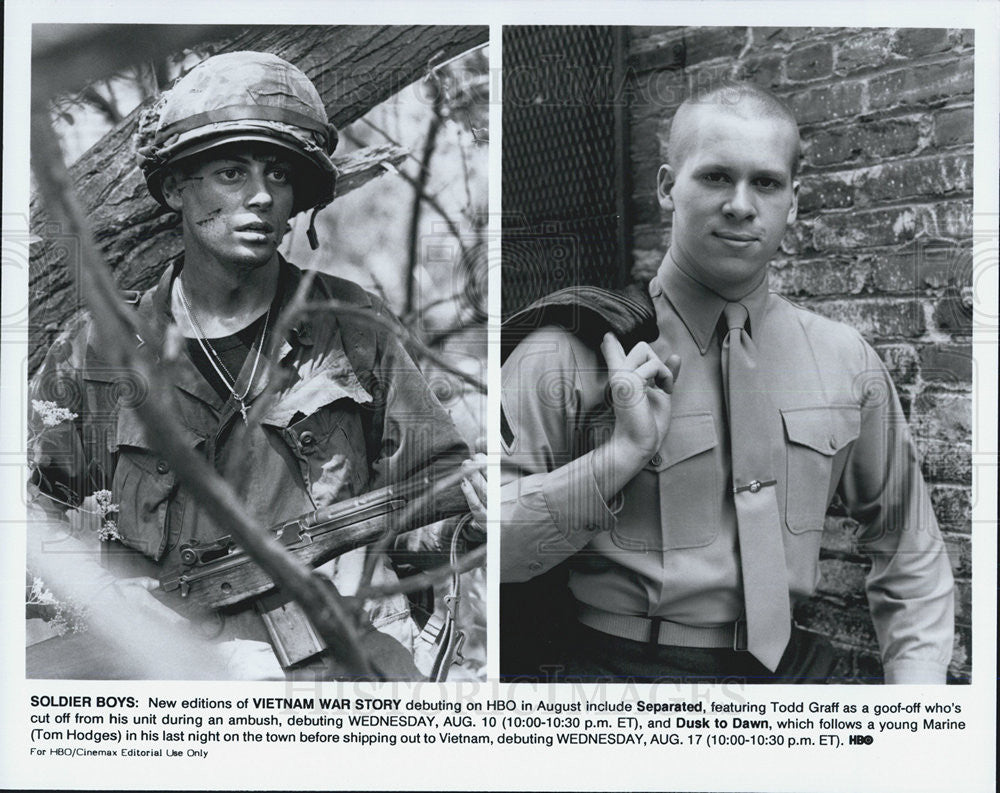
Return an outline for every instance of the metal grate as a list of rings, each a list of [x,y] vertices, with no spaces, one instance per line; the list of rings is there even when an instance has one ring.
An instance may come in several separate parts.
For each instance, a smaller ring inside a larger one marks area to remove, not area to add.
[[[624,154],[624,115],[620,88],[624,29],[603,27],[518,26],[504,28],[503,139],[502,303],[505,316],[553,290],[578,283],[617,288],[626,282]]]

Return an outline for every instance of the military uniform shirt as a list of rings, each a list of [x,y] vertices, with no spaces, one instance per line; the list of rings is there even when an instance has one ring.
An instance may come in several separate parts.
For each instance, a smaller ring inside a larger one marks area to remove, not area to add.
[[[614,426],[603,358],[568,331],[552,327],[536,330],[515,349],[503,367],[503,413],[512,435],[503,456],[501,578],[507,581],[529,580],[572,555],[569,584],[576,601],[615,614],[655,617],[704,628],[734,622],[742,615],[743,601],[735,511],[731,494],[729,432],[722,384],[718,320],[727,301],[687,276],[668,257],[650,285],[660,334],[652,346],[662,360],[676,352],[683,362],[673,393],[670,423],[663,445],[620,493],[602,497],[590,465]],[[825,515],[835,493],[861,525],[856,547],[873,561],[866,588],[888,682],[943,681],[953,643],[953,579],[914,447],[890,377],[877,355],[854,329],[805,310],[768,291],[767,279],[744,299],[763,377],[784,430],[775,467],[789,587],[793,603],[814,594],[819,578],[819,553]]]

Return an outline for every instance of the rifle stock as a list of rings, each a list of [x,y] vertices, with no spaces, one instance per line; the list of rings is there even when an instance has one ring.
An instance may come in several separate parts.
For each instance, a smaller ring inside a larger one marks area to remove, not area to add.
[[[451,521],[457,523],[468,510],[468,505],[458,485],[434,488],[428,475],[394,486],[388,486],[305,514],[268,529],[268,533],[291,554],[310,567],[317,567],[342,554],[377,541],[392,531],[399,534],[433,523]],[[163,578],[161,585],[165,591],[180,590],[180,594],[207,608],[223,608],[263,594],[276,587],[274,582],[253,560],[227,536],[209,543],[181,545],[182,568]]]

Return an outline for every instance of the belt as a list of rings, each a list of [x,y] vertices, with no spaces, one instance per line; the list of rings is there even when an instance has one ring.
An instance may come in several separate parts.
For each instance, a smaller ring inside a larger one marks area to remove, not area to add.
[[[738,651],[746,651],[746,622],[742,619],[735,622],[712,627],[693,626],[661,619],[629,615],[618,615],[584,604],[578,604],[578,620],[588,627],[621,638],[653,644],[705,648],[727,648]]]

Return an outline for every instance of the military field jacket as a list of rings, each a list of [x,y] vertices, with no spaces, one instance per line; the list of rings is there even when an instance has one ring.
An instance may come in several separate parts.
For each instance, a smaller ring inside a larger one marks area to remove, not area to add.
[[[172,361],[161,360],[163,374],[172,386],[166,397],[186,443],[200,454],[231,484],[247,510],[266,526],[410,476],[431,464],[452,460],[458,466],[468,450],[395,333],[332,307],[299,316],[280,348],[275,369],[262,365],[245,402],[260,421],[244,425],[236,400],[220,398],[183,351]],[[150,396],[149,386],[133,372],[112,368],[103,358],[90,319],[83,315],[55,342],[33,382],[32,399],[51,401],[77,415],[75,419],[45,428],[39,416],[31,416],[33,480],[46,507],[74,505],[99,490],[110,490],[118,512],[112,515],[123,545],[140,552],[162,578],[177,567],[179,546],[190,541],[209,542],[224,533],[187,493],[137,416],[135,406]],[[156,286],[135,299],[137,311],[147,329],[132,342],[158,350],[171,322],[170,291],[183,263],[167,269]],[[318,273],[308,293],[309,302],[336,301],[375,318],[392,319],[381,301],[351,282]],[[366,604],[371,623],[409,647],[415,631],[404,595]],[[343,595],[351,595],[358,584],[366,549],[338,557],[324,568]],[[304,274],[282,259],[280,275],[284,303],[292,299]],[[378,564],[374,584],[396,580],[387,559]],[[278,394],[265,405],[264,389],[278,378]],[[245,369],[252,368],[255,348],[247,357]]]

